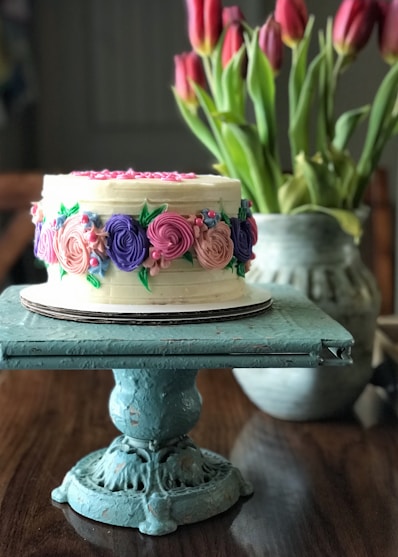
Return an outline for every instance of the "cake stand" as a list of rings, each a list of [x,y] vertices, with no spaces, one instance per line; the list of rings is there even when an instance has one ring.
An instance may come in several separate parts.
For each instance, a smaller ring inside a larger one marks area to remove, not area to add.
[[[181,325],[151,325],[89,324],[52,319],[27,311],[19,302],[19,287],[9,287],[0,298],[0,369],[113,369],[115,386],[111,394],[109,408],[111,419],[121,433],[109,446],[83,457],[66,475],[61,485],[52,491],[52,497],[56,502],[67,503],[77,512],[89,518],[108,524],[137,528],[144,534],[161,535],[174,531],[177,526],[206,519],[230,508],[239,498],[252,493],[252,487],[226,458],[208,450],[197,447],[188,434],[199,418],[202,400],[195,386],[196,372],[201,368],[250,367],[254,368],[275,367],[303,367],[347,365],[351,362],[350,353],[353,338],[347,331],[291,287],[282,285],[266,285],[273,298],[273,308],[262,314],[239,320]],[[87,405],[92,394],[87,393]]]

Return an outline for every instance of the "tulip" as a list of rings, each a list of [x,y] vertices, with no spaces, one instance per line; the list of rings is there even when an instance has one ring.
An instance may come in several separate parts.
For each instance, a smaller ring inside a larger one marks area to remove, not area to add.
[[[276,0],[275,11],[275,20],[281,25],[282,39],[285,44],[290,47],[295,47],[302,39],[304,35],[308,20],[308,12],[304,0]]]
[[[274,75],[278,73],[282,65],[283,51],[283,46],[281,30],[281,26],[272,15],[271,15],[260,29],[259,34],[259,45],[261,49],[267,57],[274,72]]]
[[[388,4],[384,2],[380,5],[379,39],[379,45],[381,54],[383,58],[387,63],[392,64],[398,61],[398,0],[394,0]]]
[[[230,60],[240,49],[244,42],[243,32],[242,27],[239,23],[233,22],[227,27],[224,38],[221,55],[222,67],[225,68]]]
[[[355,55],[365,46],[368,41],[379,15],[378,3],[374,0],[343,0],[336,14],[333,24],[333,42],[335,50],[340,54],[344,56],[351,56]]]
[[[204,72],[201,60],[197,54],[193,51],[174,56],[175,70],[175,89],[178,96],[184,101],[194,107],[198,105],[198,102],[194,90],[192,86],[192,82],[201,86],[201,87],[205,87],[206,83]]]
[[[229,6],[223,8],[222,13],[222,22],[223,28],[225,28],[232,23],[238,23],[245,20],[245,18],[239,6]]]
[[[202,56],[209,56],[213,51],[218,41],[222,30],[222,7],[221,0],[186,0],[188,19],[188,31],[189,37],[193,50]]]

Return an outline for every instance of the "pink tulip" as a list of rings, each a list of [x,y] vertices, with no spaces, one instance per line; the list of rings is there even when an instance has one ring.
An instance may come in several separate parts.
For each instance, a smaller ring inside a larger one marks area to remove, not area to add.
[[[379,41],[380,51],[383,58],[387,63],[392,64],[398,61],[398,0],[394,0],[390,3],[382,2],[379,3],[380,12],[379,29]]]
[[[267,57],[274,72],[276,75],[278,73],[282,65],[283,53],[283,45],[280,25],[271,14],[260,29],[259,34],[259,45],[261,49]]]
[[[222,30],[222,7],[221,0],[186,0],[188,19],[188,31],[189,37],[193,50],[202,56],[207,56],[211,54],[217,43]]]
[[[192,86],[192,82],[201,86],[201,87],[205,87],[206,83],[204,72],[201,60],[197,54],[193,51],[174,56],[175,70],[175,87],[177,95],[184,101],[195,107],[198,103],[194,90]]]
[[[304,0],[276,0],[274,19],[281,25],[282,38],[283,42],[289,47],[293,47],[303,39],[308,20],[308,12]]]
[[[222,9],[222,20],[223,28],[225,28],[232,23],[238,23],[245,20],[245,18],[239,6],[229,6]]]
[[[222,63],[222,67],[225,68],[230,60],[240,49],[244,42],[243,31],[240,23],[233,22],[228,26],[226,30],[222,47],[221,57]]]
[[[378,3],[374,0],[343,0],[336,14],[333,24],[333,43],[337,52],[343,55],[355,55],[366,45],[372,32],[374,25],[377,21],[379,14]]]

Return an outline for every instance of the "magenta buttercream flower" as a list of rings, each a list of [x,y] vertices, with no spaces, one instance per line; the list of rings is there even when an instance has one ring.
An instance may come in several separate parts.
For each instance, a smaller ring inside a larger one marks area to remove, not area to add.
[[[234,245],[231,236],[231,231],[228,225],[224,222],[220,222],[207,230],[195,240],[194,247],[197,259],[199,263],[203,268],[211,270],[214,269],[222,269],[226,267],[232,258],[234,251]]]
[[[118,268],[123,271],[132,271],[141,265],[144,260],[148,257],[149,245],[145,230],[138,221],[128,215],[120,214],[114,214],[105,224],[104,230],[108,235],[106,242],[106,253]]]
[[[86,273],[89,267],[90,251],[84,236],[84,229],[82,225],[80,215],[76,214],[66,219],[62,227],[54,231],[54,238],[53,243],[54,251],[61,266],[64,270],[73,274],[82,274]],[[43,236],[43,228],[41,236]]]
[[[258,229],[256,221],[254,217],[252,216],[248,216],[247,218],[247,222],[251,225],[250,226],[252,237],[252,242],[253,246],[257,244],[258,238]]]
[[[154,249],[152,253],[155,259],[162,258],[166,260],[173,260],[182,256],[191,248],[194,242],[194,235],[193,228],[190,222],[179,214],[171,212],[164,212],[155,218],[149,225],[147,231],[147,235]]]
[[[251,226],[249,221],[245,220],[243,221],[235,217],[231,217],[231,235],[234,245],[234,254],[238,261],[244,263],[252,259],[252,255],[253,239]]]

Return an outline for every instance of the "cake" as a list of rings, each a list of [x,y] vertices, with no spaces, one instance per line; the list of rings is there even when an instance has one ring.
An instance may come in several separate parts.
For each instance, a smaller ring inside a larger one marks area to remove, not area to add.
[[[175,304],[196,304],[234,301],[245,296],[245,274],[249,269],[257,234],[255,222],[250,211],[250,202],[241,199],[240,181],[220,176],[172,172],[137,172],[130,169],[126,171],[86,171],[44,176],[42,199],[32,205],[32,218],[35,225],[34,254],[46,265],[48,277],[46,287],[50,296],[74,305],[85,304],[133,306]]]

